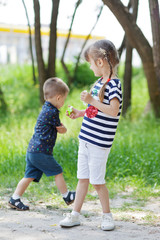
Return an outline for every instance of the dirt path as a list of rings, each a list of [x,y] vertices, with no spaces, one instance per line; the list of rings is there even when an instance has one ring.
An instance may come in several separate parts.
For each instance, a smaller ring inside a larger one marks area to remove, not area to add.
[[[119,195],[115,199],[111,200],[111,206],[116,225],[115,231],[106,232],[101,230],[100,227],[101,214],[100,205],[98,200],[94,201],[88,201],[84,204],[81,218],[82,222],[81,226],[68,229],[62,228],[59,226],[59,222],[63,217],[63,213],[71,210],[71,208],[64,208],[63,206],[55,210],[53,206],[49,203],[40,203],[34,206],[30,204],[32,210],[25,212],[14,211],[7,207],[5,207],[6,199],[0,199],[0,240],[52,240],[56,239],[61,240],[117,240],[150,240],[148,239],[156,240],[160,240],[160,212],[159,199],[152,199],[144,206],[141,209],[134,206],[136,210],[133,210],[133,206],[124,210],[124,206],[128,204],[132,204],[132,199],[122,199]]]

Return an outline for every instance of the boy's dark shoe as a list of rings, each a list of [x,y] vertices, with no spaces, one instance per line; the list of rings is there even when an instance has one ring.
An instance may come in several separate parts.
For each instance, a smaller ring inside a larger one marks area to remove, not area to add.
[[[72,192],[70,190],[66,198],[63,198],[66,204],[69,205],[73,203],[75,199],[75,196],[76,192]]]
[[[20,198],[15,200],[11,197],[8,203],[11,208],[21,211],[24,211],[29,210],[29,207],[25,205],[21,202]]]

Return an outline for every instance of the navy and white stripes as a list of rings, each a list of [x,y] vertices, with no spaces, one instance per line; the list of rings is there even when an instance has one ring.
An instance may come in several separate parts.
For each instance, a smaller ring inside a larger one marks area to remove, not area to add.
[[[85,113],[85,115],[82,124],[81,130],[79,136],[80,139],[102,148],[110,148],[112,145],[116,131],[121,111],[122,105],[122,95],[121,84],[119,79],[111,79],[106,86],[103,103],[108,105],[109,104],[110,104],[111,99],[116,98],[118,99],[120,103],[119,110],[117,117],[113,117],[105,114],[99,110],[97,116],[93,118],[88,118]],[[98,93],[103,84],[101,83],[102,79],[100,79],[96,84],[92,90],[92,94],[94,91],[93,97],[97,100],[99,100]],[[96,97],[95,94],[94,89],[98,90],[97,91]]]

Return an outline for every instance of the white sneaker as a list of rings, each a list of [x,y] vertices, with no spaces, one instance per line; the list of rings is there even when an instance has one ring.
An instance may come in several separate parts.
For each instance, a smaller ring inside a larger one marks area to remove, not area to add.
[[[115,227],[114,221],[113,220],[112,215],[109,215],[103,214],[102,219],[101,225],[101,229],[105,231],[109,230],[113,230]]]
[[[59,222],[61,223],[59,223],[61,227],[72,227],[80,225],[80,223],[79,216],[75,216],[70,213],[68,213],[67,215],[66,213],[66,218],[61,221]]]

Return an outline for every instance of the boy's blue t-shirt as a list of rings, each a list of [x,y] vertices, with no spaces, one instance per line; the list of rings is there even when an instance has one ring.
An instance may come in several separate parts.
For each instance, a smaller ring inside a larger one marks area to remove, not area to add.
[[[57,136],[57,132],[56,127],[61,125],[59,117],[59,110],[55,107],[49,102],[46,101],[43,106],[41,111],[37,119],[37,123],[36,123],[33,136],[29,143],[29,145],[27,150],[28,152],[37,153],[42,153],[49,154],[51,155],[53,151],[53,148],[55,144]]]

